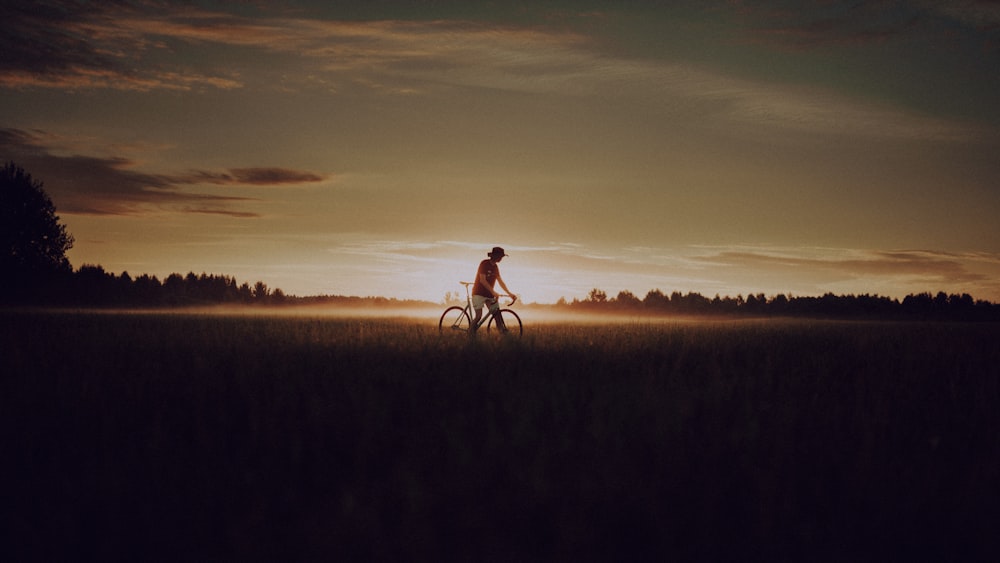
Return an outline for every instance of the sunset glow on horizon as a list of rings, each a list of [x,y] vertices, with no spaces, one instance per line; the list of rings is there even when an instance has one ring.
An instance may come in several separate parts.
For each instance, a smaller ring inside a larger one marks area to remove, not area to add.
[[[0,41],[0,161],[14,161],[42,183],[76,243],[68,255],[75,269],[86,263],[133,275],[206,272],[266,283],[294,295],[361,295],[440,301],[471,277],[491,246],[503,246],[510,256],[500,266],[507,285],[528,303],[585,298],[589,290],[695,292],[705,295],[775,295],[960,293],[1000,303],[1000,7],[994,2],[692,2],[376,3],[133,2],[85,8],[76,2],[49,0],[3,8]]]

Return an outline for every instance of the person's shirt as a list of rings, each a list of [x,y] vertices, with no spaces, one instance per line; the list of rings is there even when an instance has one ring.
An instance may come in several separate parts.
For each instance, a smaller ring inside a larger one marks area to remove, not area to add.
[[[492,289],[495,285],[496,280],[499,273],[498,265],[489,259],[481,261],[476,274],[476,283],[474,287],[473,294],[488,297],[493,297]],[[484,287],[481,280],[481,275],[485,275],[487,281],[490,286]]]

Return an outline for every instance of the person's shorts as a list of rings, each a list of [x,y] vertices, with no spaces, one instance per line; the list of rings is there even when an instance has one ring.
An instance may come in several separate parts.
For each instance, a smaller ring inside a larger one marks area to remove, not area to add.
[[[472,295],[472,302],[473,308],[477,310],[482,309],[484,305],[492,299],[492,298],[484,296],[478,295]]]

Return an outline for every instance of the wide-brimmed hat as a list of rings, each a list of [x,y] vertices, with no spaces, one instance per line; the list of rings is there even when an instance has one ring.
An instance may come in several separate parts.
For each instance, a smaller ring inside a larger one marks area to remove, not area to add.
[[[488,255],[489,257],[494,258],[502,257],[507,256],[503,248],[501,247],[493,247],[492,251]]]

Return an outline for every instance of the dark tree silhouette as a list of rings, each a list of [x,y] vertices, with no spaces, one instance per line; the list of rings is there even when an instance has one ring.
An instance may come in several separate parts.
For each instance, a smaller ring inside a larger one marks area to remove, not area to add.
[[[1000,321],[1000,304],[975,299],[969,294],[924,293],[906,296],[902,301],[878,295],[837,295],[829,293],[819,297],[789,297],[781,293],[769,299],[762,293],[733,297],[714,296],[713,300],[692,291],[686,294],[674,290],[669,297],[658,289],[650,290],[642,301],[625,289],[610,300],[602,289],[593,288],[585,301],[575,299],[568,304],[564,298],[555,306],[561,308],[579,308],[589,311],[626,311],[634,313],[722,316],[783,317],[872,320],[931,320]]]
[[[592,303],[604,304],[607,300],[607,294],[602,290],[595,288],[590,291],[588,298],[588,302]]]
[[[627,290],[621,290],[613,302],[619,307],[629,309],[636,309],[641,307],[642,303],[633,293]]]
[[[31,176],[13,162],[8,162],[0,171],[0,284],[9,286],[0,298],[17,299],[34,296],[72,270],[65,252],[72,247],[74,239],[59,221],[54,204],[43,189],[42,182],[33,180]]]
[[[648,291],[643,301],[644,306],[653,310],[660,309],[666,309],[669,305],[669,296],[664,295],[662,291],[658,289]]]

